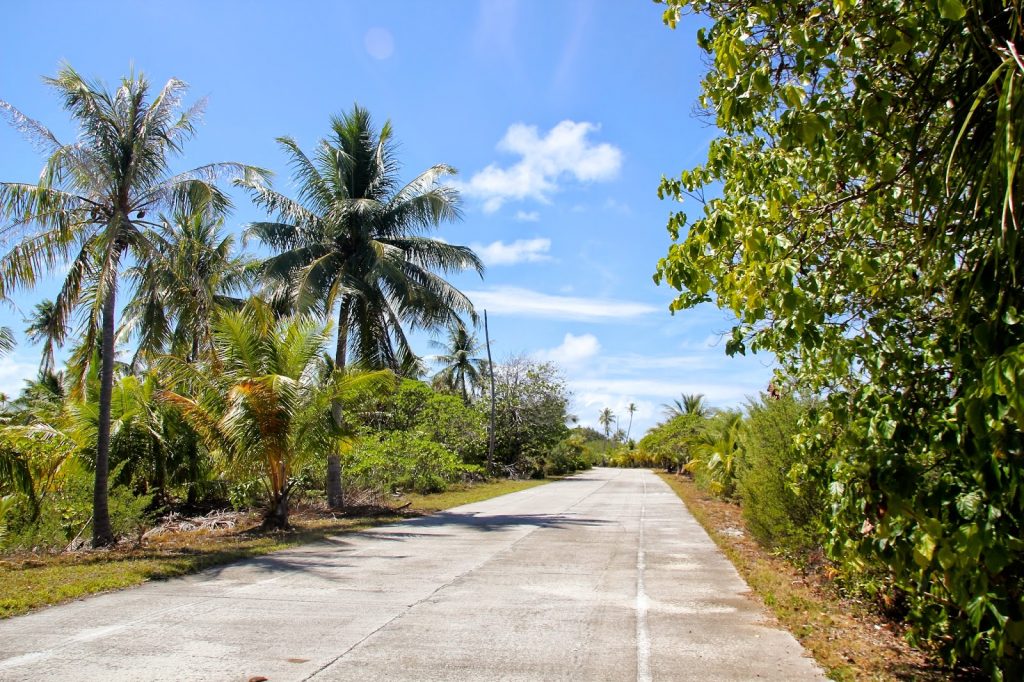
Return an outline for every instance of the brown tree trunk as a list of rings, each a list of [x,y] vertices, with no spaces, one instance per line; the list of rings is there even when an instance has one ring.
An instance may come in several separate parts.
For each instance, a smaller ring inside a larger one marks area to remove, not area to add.
[[[98,434],[93,507],[93,547],[102,547],[112,545],[115,540],[110,521],[108,504],[109,464],[112,388],[114,371],[116,282],[112,282],[107,292],[102,311],[102,334]]]
[[[269,508],[262,524],[265,529],[280,530],[284,530],[289,528],[289,495],[286,490],[279,498],[272,500],[270,510]]]
[[[340,456],[336,454],[329,454],[327,464],[326,494],[328,506],[332,509],[340,509],[343,505],[343,494]],[[340,306],[338,321],[338,331],[335,361],[336,370],[343,372],[346,365],[348,325],[349,301],[347,297],[343,297]],[[335,401],[332,406],[332,414],[338,427],[343,426],[343,419],[342,406],[339,401]]]

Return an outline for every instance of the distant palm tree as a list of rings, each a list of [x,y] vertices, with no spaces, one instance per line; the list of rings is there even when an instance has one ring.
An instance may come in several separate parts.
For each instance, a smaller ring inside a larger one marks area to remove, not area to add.
[[[487,365],[487,360],[474,356],[481,351],[481,347],[475,336],[467,331],[464,325],[458,324],[449,328],[447,343],[431,342],[434,347],[445,352],[433,358],[445,366],[434,377],[435,383],[451,391],[460,391],[465,405],[470,403],[469,395],[481,384]]]
[[[213,350],[212,323],[222,306],[240,308],[245,301],[237,296],[245,292],[255,279],[255,262],[235,253],[235,236],[222,233],[223,219],[203,207],[191,213],[178,212],[171,218],[162,216],[158,225],[146,234],[155,249],[150,258],[131,267],[126,274],[135,285],[136,294],[125,310],[124,332],[138,334],[139,342],[136,357],[154,358],[168,350],[193,362]]]
[[[712,410],[704,403],[704,394],[687,394],[683,393],[681,398],[662,405],[665,416],[670,419],[682,415],[689,414],[704,417],[710,416]]]
[[[50,154],[38,184],[0,183],[0,216],[10,220],[7,231],[38,227],[0,259],[0,297],[19,287],[33,287],[43,274],[70,262],[64,282],[54,301],[54,329],[65,329],[75,308],[86,307],[83,347],[92,349],[99,340],[100,382],[92,544],[102,546],[114,543],[108,508],[108,482],[111,396],[114,378],[116,295],[121,262],[130,256],[141,262],[156,250],[145,235],[147,213],[205,203],[224,209],[230,202],[214,183],[224,173],[264,178],[266,172],[238,164],[212,164],[173,176],[169,171],[169,160],[194,133],[199,106],[182,111],[179,104],[186,84],[173,79],[149,102],[149,83],[142,75],[125,77],[115,91],[86,80],[69,66],[63,66],[56,77],[47,79],[81,130],[74,144],[63,144],[46,128],[0,99],[0,110],[19,129]],[[90,365],[91,352],[84,359]]]
[[[33,313],[25,321],[28,325],[25,329],[25,333],[30,342],[43,344],[42,355],[40,365],[40,374],[46,374],[53,372],[55,368],[55,346],[62,345],[66,335],[66,326],[60,324],[54,302],[49,299],[45,299],[35,305]]]
[[[611,432],[611,426],[615,421],[615,414],[607,407],[600,412],[598,421],[604,428],[606,438],[610,438]]]
[[[628,442],[631,431],[631,426],[634,414],[637,410],[636,403],[630,402],[627,408],[627,412],[629,413],[629,420],[625,438]]]

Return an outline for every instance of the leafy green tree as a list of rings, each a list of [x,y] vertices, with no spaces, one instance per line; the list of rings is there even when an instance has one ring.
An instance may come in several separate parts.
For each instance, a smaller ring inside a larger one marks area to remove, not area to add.
[[[204,207],[189,213],[179,211],[171,217],[161,216],[157,225],[145,234],[153,249],[148,258],[131,266],[126,273],[134,285],[135,295],[124,311],[123,333],[138,335],[137,357],[152,359],[167,350],[194,362],[212,351],[212,323],[222,306],[240,308],[244,301],[238,297],[253,283],[255,263],[245,256],[236,253],[235,236],[223,234],[223,219]]]
[[[482,349],[475,335],[468,332],[464,325],[457,324],[449,328],[447,343],[432,342],[435,347],[445,352],[432,358],[444,366],[434,377],[435,385],[441,386],[450,391],[459,391],[465,404],[470,404],[470,396],[481,384],[487,368],[487,360],[476,356]]]
[[[214,356],[209,363],[192,363],[169,355],[163,362],[174,385],[183,387],[182,392],[163,391],[162,398],[179,409],[208,445],[235,473],[260,476],[267,488],[269,503],[264,522],[267,527],[282,528],[288,527],[289,501],[293,488],[292,475],[303,462],[326,453],[338,453],[343,439],[353,434],[334,420],[331,410],[333,404],[349,402],[365,391],[378,390],[392,380],[390,372],[342,373],[323,361],[322,350],[328,339],[326,328],[305,317],[277,319],[270,308],[255,298],[240,311],[225,311],[214,324]]]
[[[693,456],[696,443],[706,427],[706,418],[696,413],[686,413],[672,417],[649,431],[637,444],[638,457],[653,466],[659,466],[671,471],[677,471],[686,465]]]
[[[543,464],[550,451],[570,433],[566,425],[569,395],[564,379],[556,366],[550,363],[536,361],[523,357],[513,357],[495,367],[496,418],[495,423],[495,459],[511,476],[538,475],[543,472]]]
[[[141,75],[125,77],[114,91],[85,79],[67,65],[46,82],[55,89],[80,130],[75,144],[62,144],[49,130],[2,100],[0,110],[49,155],[38,184],[0,183],[0,215],[11,221],[5,228],[8,235],[25,234],[0,260],[0,294],[5,296],[17,287],[32,287],[44,273],[71,262],[54,304],[54,329],[67,328],[74,309],[85,308],[84,347],[101,344],[100,395],[94,494],[93,545],[102,547],[114,541],[107,505],[110,438],[110,408],[114,374],[116,296],[119,274],[125,259],[145,260],[156,250],[144,233],[152,225],[144,216],[164,208],[175,210],[202,203],[223,210],[230,202],[214,183],[223,172],[261,178],[264,172],[237,164],[212,164],[179,174],[170,173],[169,163],[193,134],[199,106],[182,111],[179,106],[186,84],[172,78],[150,102],[148,81]]]
[[[668,222],[675,243],[658,266],[658,278],[681,291],[673,311],[711,300],[738,316],[726,349],[729,353],[764,350],[776,354],[792,389],[829,396],[803,446],[830,453],[831,552],[855,569],[866,560],[885,566],[893,585],[907,595],[912,636],[937,643],[950,659],[980,661],[995,677],[1020,677],[1024,639],[1024,509],[1022,451],[1024,420],[1024,288],[1019,285],[1024,243],[1020,239],[1024,97],[1022,5],[1016,0],[778,2],[666,0],[665,20],[672,26],[687,9],[710,16],[697,39],[712,61],[703,81],[702,106],[724,135],[711,143],[706,164],[662,181],[660,194],[673,199],[701,199],[703,188],[721,183],[721,195],[704,203],[695,221],[678,212]]]

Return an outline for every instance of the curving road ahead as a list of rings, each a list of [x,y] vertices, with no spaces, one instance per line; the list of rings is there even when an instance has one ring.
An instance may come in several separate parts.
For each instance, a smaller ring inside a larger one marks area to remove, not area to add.
[[[774,627],[746,595],[747,587],[668,486],[648,471],[596,469],[582,475],[442,513],[210,570],[188,578],[153,583],[0,622],[0,680],[272,680],[670,680],[825,679],[790,634]]]

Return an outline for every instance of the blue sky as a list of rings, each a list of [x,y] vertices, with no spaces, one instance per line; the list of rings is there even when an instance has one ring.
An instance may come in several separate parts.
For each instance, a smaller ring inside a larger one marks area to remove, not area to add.
[[[647,1],[307,2],[289,4],[253,1],[97,2],[17,3],[6,7],[0,34],[0,96],[68,141],[75,132],[51,91],[40,82],[65,60],[86,76],[112,84],[133,66],[158,86],[173,76],[190,83],[189,101],[209,98],[202,126],[176,164],[183,169],[211,161],[237,160],[274,170],[274,185],[287,192],[291,186],[275,137],[288,134],[308,149],[328,130],[328,118],[357,102],[394,126],[406,180],[436,162],[454,165],[464,202],[464,220],[443,226],[437,234],[450,242],[473,245],[489,265],[484,279],[462,274],[453,281],[489,312],[495,357],[525,354],[559,363],[574,394],[573,410],[584,424],[596,425],[598,412],[607,405],[626,422],[625,406],[637,403],[632,433],[639,434],[661,418],[661,405],[685,392],[704,393],[713,406],[739,405],[769,383],[770,357],[728,359],[718,335],[730,327],[730,317],[711,306],[670,316],[671,289],[652,283],[654,268],[671,243],[664,224],[674,206],[656,197],[659,178],[700,163],[716,130],[694,115],[703,65],[694,40],[699,21],[691,16],[674,32],[661,25],[661,7]],[[43,160],[10,126],[0,126],[0,180],[33,181]],[[0,361],[0,391],[13,394],[38,365],[38,349],[23,341],[12,356]],[[54,284],[15,297],[13,308],[0,310],[0,323],[23,329],[22,318]],[[230,223],[235,230],[263,215],[239,194]],[[429,355],[428,337],[420,337],[418,351]],[[698,204],[683,206],[693,216]]]

